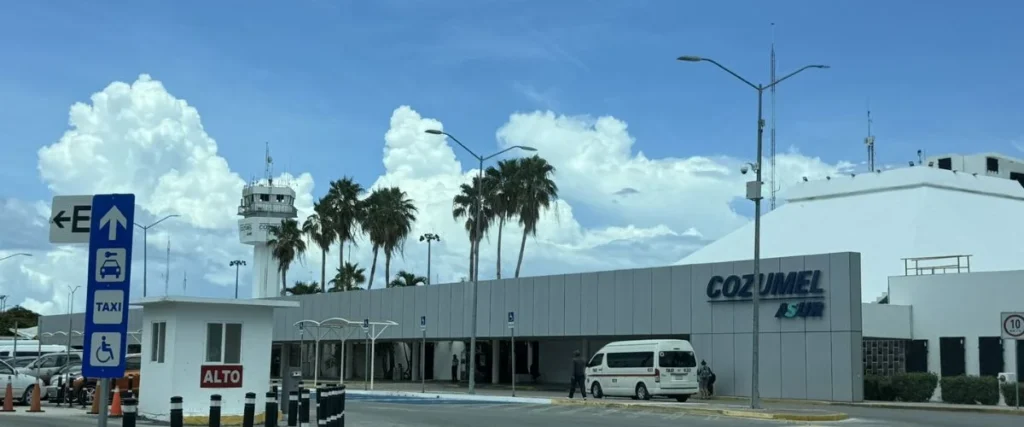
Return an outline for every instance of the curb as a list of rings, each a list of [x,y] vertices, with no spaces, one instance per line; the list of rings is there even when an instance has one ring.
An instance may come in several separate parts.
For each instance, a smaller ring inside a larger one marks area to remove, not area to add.
[[[543,398],[528,398],[520,397],[500,396],[478,395],[429,392],[425,393],[415,392],[393,391],[373,391],[353,390],[346,393],[351,396],[370,396],[393,397],[401,397],[428,400],[452,400],[478,402],[512,403],[535,404],[552,404],[554,400]]]
[[[880,409],[911,410],[945,412],[978,413],[1013,415],[1024,416],[1024,411],[1011,409],[1000,409],[1010,407],[989,406],[963,407],[925,406],[901,405],[897,405],[881,403],[857,403],[829,402],[823,404],[830,406],[864,407]]]
[[[647,405],[623,402],[613,402],[577,401],[565,399],[555,399],[551,404],[569,406],[594,406],[663,412],[680,413],[705,416],[724,416],[734,418],[791,421],[819,422],[828,421],[840,421],[849,419],[848,415],[844,413],[805,414],[793,413],[766,413],[732,409],[691,407],[667,405]]]

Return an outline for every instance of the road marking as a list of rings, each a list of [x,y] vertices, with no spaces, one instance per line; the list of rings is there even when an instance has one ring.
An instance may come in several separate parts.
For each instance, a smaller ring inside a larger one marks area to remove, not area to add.
[[[554,408],[554,405],[548,405],[546,406],[539,406],[530,410],[530,412],[534,413],[534,414],[542,412],[546,412],[549,411]]]

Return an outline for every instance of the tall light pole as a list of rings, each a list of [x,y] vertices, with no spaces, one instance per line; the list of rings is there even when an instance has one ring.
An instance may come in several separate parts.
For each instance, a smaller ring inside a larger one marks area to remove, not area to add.
[[[478,155],[449,133],[439,130],[432,129],[424,131],[429,134],[446,136],[452,140],[478,160],[478,181],[477,185],[478,195],[474,224],[475,232],[474,236],[479,240],[481,232],[481,224],[482,206],[484,198],[483,191],[483,165],[484,161],[495,157],[511,150],[516,149],[527,151],[536,151],[534,147],[522,146],[512,146],[498,152],[485,157]],[[470,359],[469,374],[468,393],[475,394],[476,352],[478,305],[478,262],[474,253],[473,262],[475,267],[472,279],[472,311],[471,338],[469,355]]]
[[[440,236],[436,234],[432,233],[427,233],[422,235],[421,235],[419,239],[421,242],[426,241],[428,244],[428,258],[427,285],[431,284],[431,247],[432,241],[440,241]]]
[[[66,359],[70,364],[70,360],[71,339],[73,331],[72,326],[73,328],[72,319],[74,295],[81,286],[75,286],[72,288],[69,284],[67,287],[69,291],[68,308],[68,335],[67,340]]]
[[[677,60],[689,62],[707,62],[711,63],[740,80],[757,91],[758,97],[757,140],[757,155],[755,163],[751,164],[756,176],[754,181],[747,182],[747,198],[755,203],[755,214],[753,276],[757,279],[758,285],[753,293],[752,302],[753,307],[752,352],[751,408],[760,410],[759,381],[759,310],[761,287],[763,283],[763,278],[760,273],[760,239],[762,168],[763,146],[762,141],[764,124],[763,115],[763,94],[765,90],[770,89],[785,80],[805,70],[813,68],[828,69],[828,65],[811,65],[805,66],[765,85],[753,83],[712,59],[695,56],[680,56]]]
[[[140,228],[144,231],[144,264],[143,287],[143,297],[147,297],[147,284],[148,272],[147,265],[148,255],[147,257],[148,250],[148,246],[147,242],[148,238],[148,229],[149,229],[168,219],[175,217],[179,217],[181,215],[173,214],[172,215],[168,215],[150,224],[145,226],[135,223],[134,225]]]
[[[235,286],[234,299],[238,299],[239,272],[239,267],[247,264],[244,260],[233,260],[229,262],[229,266],[233,266],[236,267],[236,273]]]
[[[33,255],[29,253],[15,253],[10,255],[0,258],[0,261],[2,261],[19,256],[23,256],[30,257]]]

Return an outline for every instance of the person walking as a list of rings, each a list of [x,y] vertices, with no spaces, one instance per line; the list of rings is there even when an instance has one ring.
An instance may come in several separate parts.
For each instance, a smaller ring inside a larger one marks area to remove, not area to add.
[[[707,399],[710,395],[710,381],[713,374],[707,364],[703,359],[701,362],[701,366],[697,372],[699,383],[699,397],[702,399]]]
[[[580,351],[576,350],[572,359],[572,376],[569,393],[569,399],[574,398],[576,388],[578,387],[583,399],[586,400],[586,392],[584,387],[586,363],[582,357]]]
[[[458,383],[458,373],[460,364],[457,355],[453,355],[451,365],[451,379],[452,383]]]

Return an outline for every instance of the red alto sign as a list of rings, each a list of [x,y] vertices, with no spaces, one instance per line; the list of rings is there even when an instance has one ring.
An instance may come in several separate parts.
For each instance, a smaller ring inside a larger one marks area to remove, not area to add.
[[[243,383],[243,369],[242,365],[203,365],[201,368],[201,377],[200,388],[241,388]]]

